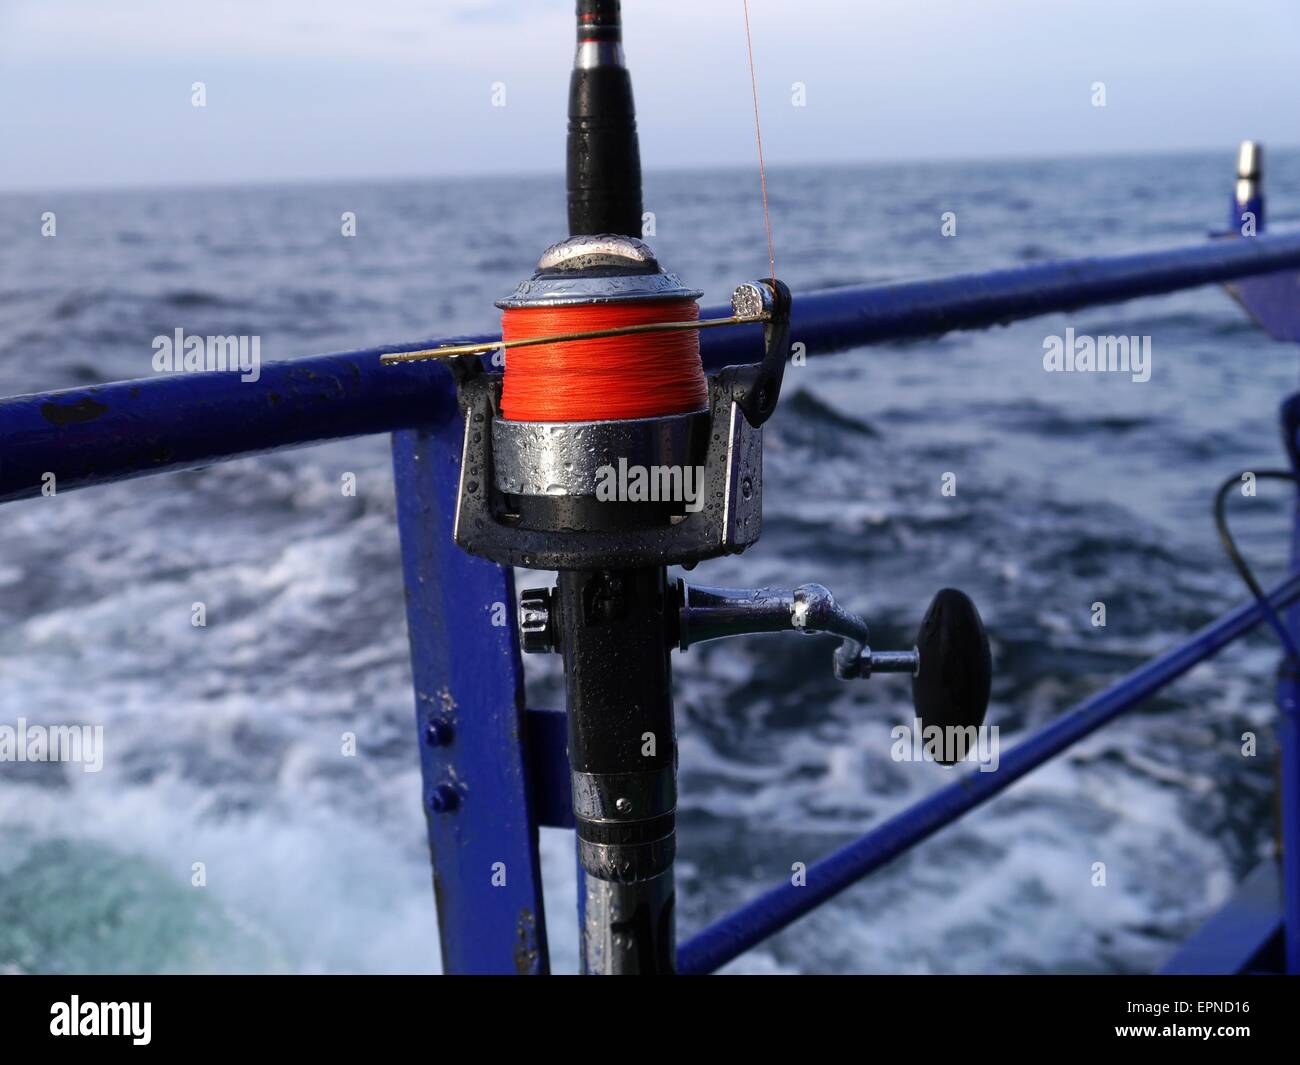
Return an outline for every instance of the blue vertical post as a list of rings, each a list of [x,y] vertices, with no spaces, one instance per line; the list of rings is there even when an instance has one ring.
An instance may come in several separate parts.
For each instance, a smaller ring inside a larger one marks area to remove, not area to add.
[[[1281,755],[1282,859],[1282,878],[1284,897],[1284,930],[1286,973],[1300,974],[1300,686],[1294,662],[1288,659],[1282,666],[1278,688],[1279,722],[1277,732]],[[1296,624],[1297,610],[1293,607],[1290,613],[1292,632],[1300,631]]]
[[[537,823],[527,776],[525,710],[511,571],[463,552],[452,540],[464,423],[451,411],[428,426],[393,433],[394,469],[423,787],[444,972],[545,974],[549,968],[542,902]]]
[[[1279,674],[1277,699],[1279,712],[1277,735],[1280,750],[1281,772],[1280,795],[1281,814],[1283,907],[1286,968],[1288,974],[1300,974],[1300,664],[1288,657],[1283,661]],[[1283,430],[1288,454],[1293,471],[1300,472],[1300,393],[1291,397],[1283,406]],[[1293,573],[1300,572],[1300,490],[1298,488],[1294,508],[1290,566]],[[1293,636],[1300,636],[1300,605],[1290,607],[1287,613],[1287,624]]]

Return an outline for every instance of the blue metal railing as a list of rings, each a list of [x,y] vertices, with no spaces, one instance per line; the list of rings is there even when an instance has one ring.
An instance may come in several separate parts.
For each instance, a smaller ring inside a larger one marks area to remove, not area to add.
[[[444,341],[426,340],[263,365],[256,384],[225,373],[183,374],[0,400],[0,503],[39,494],[44,473],[55,472],[60,491],[364,434],[392,432],[421,758],[445,967],[450,971],[545,972],[548,964],[536,841],[538,823],[563,823],[568,776],[553,719],[525,709],[516,633],[489,620],[490,611],[514,598],[511,572],[460,552],[451,542],[460,438],[450,377],[433,363],[380,367],[379,354],[431,347]],[[1271,317],[1294,323],[1293,282],[1278,272],[1300,270],[1300,234],[1235,240],[1106,259],[1080,259],[940,280],[809,293],[796,299],[790,338],[815,355],[875,342],[932,335],[1219,282],[1250,279],[1237,294],[1250,309],[1253,290],[1272,302]],[[1235,611],[1040,730],[1004,756],[997,771],[966,776],[809,868],[805,888],[777,887],[697,935],[680,948],[682,972],[709,972],[951,822],[1257,625],[1263,608],[1255,603]],[[1293,971],[1300,966],[1300,749],[1296,713],[1300,692],[1294,678],[1280,685],[1288,958]],[[702,333],[701,348],[707,368],[751,360],[759,342],[756,328]],[[1277,609],[1300,602],[1300,521],[1291,577],[1270,594]],[[509,865],[506,887],[485,889],[488,860]],[[1288,444],[1295,459],[1296,426],[1288,419]],[[1288,621],[1300,632],[1300,607]]]
[[[242,383],[235,374],[177,374],[0,400],[0,430],[5,440],[4,462],[0,466],[0,502],[39,494],[42,473],[54,469],[60,491],[132,477],[199,466],[276,449],[409,428],[454,416],[451,380],[445,369],[429,362],[380,367],[378,357],[383,353],[419,350],[454,340],[486,341],[494,338],[481,335],[418,341],[264,364],[258,382]],[[989,273],[871,287],[852,287],[800,295],[794,302],[790,337],[815,356],[872,343],[985,327],[1052,312],[1166,293],[1184,288],[1300,268],[1300,233],[1204,244],[1106,259],[1087,258],[1039,264]],[[756,327],[701,332],[701,351],[707,369],[753,359],[761,334]],[[730,309],[712,308],[701,316],[720,316]]]

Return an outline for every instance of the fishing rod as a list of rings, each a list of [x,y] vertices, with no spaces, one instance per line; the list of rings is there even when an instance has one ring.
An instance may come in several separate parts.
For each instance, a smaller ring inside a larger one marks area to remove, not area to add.
[[[641,171],[630,76],[624,63],[619,0],[577,0],[577,48],[570,89],[567,158],[568,236],[544,251],[535,272],[502,301],[502,341],[422,350],[384,357],[387,364],[437,357],[452,373],[465,428],[453,539],[467,552],[501,564],[556,572],[555,586],[525,590],[520,595],[519,630],[526,653],[560,653],[564,664],[571,787],[580,868],[580,964],[585,973],[669,973],[675,969],[676,746],[670,653],[708,640],[749,633],[788,631],[837,635],[834,674],[845,680],[883,673],[910,674],[917,717],[927,725],[963,730],[983,724],[992,669],[987,638],[974,604],[961,592],[946,588],[934,598],[911,649],[884,653],[870,648],[868,624],[815,583],[788,590],[709,588],[669,578],[667,569],[746,550],[761,534],[763,425],[777,409],[789,345],[791,297],[768,246],[773,275],[735,287],[730,318],[700,321],[697,291],[666,270],[642,238]],[[700,359],[699,329],[762,325],[753,359],[706,376]],[[478,354],[498,348],[506,352],[504,374],[489,373]]]

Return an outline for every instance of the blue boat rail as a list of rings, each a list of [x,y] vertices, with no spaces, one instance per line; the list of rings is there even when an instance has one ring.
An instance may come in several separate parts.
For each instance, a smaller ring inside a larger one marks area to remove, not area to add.
[[[380,355],[494,338],[478,336],[421,340],[266,364],[255,383],[221,372],[161,376],[0,400],[0,502],[39,495],[45,475],[55,474],[59,492],[343,438],[391,432],[422,778],[445,972],[549,972],[537,842],[539,826],[574,827],[564,713],[527,706],[516,628],[492,624],[493,605],[515,602],[512,570],[466,554],[452,542],[463,433],[450,373],[436,362],[380,367]],[[813,356],[882,342],[984,328],[1034,316],[1224,283],[1260,325],[1278,340],[1300,341],[1300,233],[1264,235],[1262,195],[1256,185],[1233,198],[1230,235],[1191,246],[1117,257],[1068,260],[936,280],[795,294],[790,334]],[[1265,620],[1269,610],[1285,611],[1291,632],[1300,632],[1300,520],[1296,522],[1290,574],[1259,600],[1236,609],[1021,740],[992,772],[969,772],[809,867],[805,886],[777,885],[681,944],[677,958],[680,973],[710,973],[1005,789],[1024,775],[1157,692]],[[1300,677],[1290,661],[1277,682],[1283,836],[1280,877],[1269,862],[1250,878],[1238,900],[1169,964],[1168,971],[1300,971]],[[755,347],[759,326],[701,333],[701,350],[706,370],[746,360]],[[1300,394],[1282,405],[1282,426],[1292,469],[1300,469]],[[483,890],[497,862],[511,870],[504,886]],[[1256,228],[1243,238],[1243,218]]]

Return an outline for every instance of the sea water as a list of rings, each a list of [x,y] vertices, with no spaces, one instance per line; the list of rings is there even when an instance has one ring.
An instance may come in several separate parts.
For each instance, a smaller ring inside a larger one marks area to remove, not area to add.
[[[44,760],[0,764],[0,969],[8,971],[434,971],[440,966],[423,819],[388,442],[378,436],[6,505],[0,510],[0,724],[102,726],[102,772]],[[876,346],[789,367],[781,406],[767,428],[764,539],[744,556],[702,564],[692,579],[727,586],[825,584],[872,623],[874,646],[906,648],[933,592],[953,584],[975,597],[991,635],[996,670],[989,718],[1005,747],[1246,597],[1215,541],[1209,500],[1223,476],[1280,463],[1276,407],[1297,381],[1296,351],[1260,336],[1221,290],[1209,288],[929,340]],[[565,228],[559,175],[512,179],[19,194],[0,197],[0,395],[151,376],[159,336],[257,337],[262,360],[493,329],[494,308]],[[1157,966],[1271,848],[1275,647],[1261,631],[736,962],[738,971],[894,972],[1142,971]],[[782,635],[718,641],[675,656],[680,759],[678,902],[681,938],[971,769],[891,758],[891,730],[913,719],[905,677],[841,683],[831,676],[833,640]],[[769,174],[778,272],[796,291],[933,276],[1196,242],[1223,221],[1232,184],[1232,146],[1220,154],[784,170]],[[719,304],[735,283],[768,273],[755,174],[742,170],[647,175],[662,262]],[[1128,373],[1049,373],[1044,350],[1069,336],[1150,338],[1145,382]],[[542,841],[554,968],[576,967],[572,836],[545,829]],[[1280,486],[1232,504],[1243,545],[1267,580],[1284,564],[1288,524]],[[1300,155],[1275,152],[1270,162],[1271,224],[1300,218]],[[531,705],[563,705],[558,661],[528,657]],[[41,215],[53,211],[58,235],[42,237]]]

